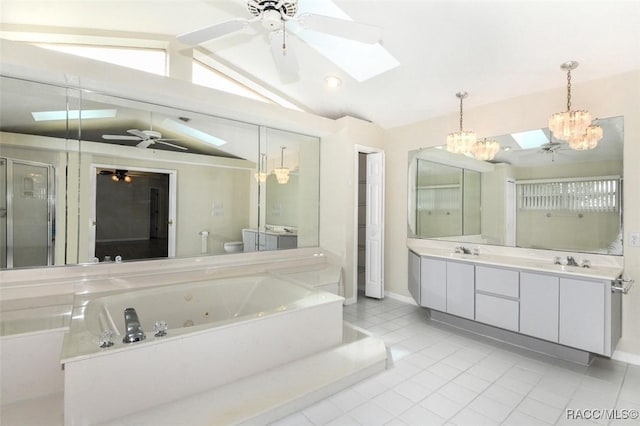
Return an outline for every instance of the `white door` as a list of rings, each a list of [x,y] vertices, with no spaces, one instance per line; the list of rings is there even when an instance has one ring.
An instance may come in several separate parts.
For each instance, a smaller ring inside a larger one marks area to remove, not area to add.
[[[384,190],[384,155],[381,151],[377,153],[368,153],[367,158],[366,195],[366,250],[365,267],[366,271],[365,290],[365,296],[380,299],[384,297]]]

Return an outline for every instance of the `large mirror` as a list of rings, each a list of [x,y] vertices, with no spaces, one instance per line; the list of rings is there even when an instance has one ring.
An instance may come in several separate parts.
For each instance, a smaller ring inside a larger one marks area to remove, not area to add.
[[[319,160],[319,138],[174,108],[2,76],[2,96],[0,100],[0,203],[0,268],[9,268],[196,256],[318,246]],[[277,168],[288,176],[277,179],[274,173]]]
[[[594,150],[574,151],[566,143],[554,139],[546,128],[493,137],[500,145],[501,149],[491,162],[480,161],[470,157],[449,153],[442,147],[432,147],[409,152],[408,177],[409,186],[408,215],[408,233],[410,237],[518,247],[622,255],[623,116],[597,120],[605,135]]]

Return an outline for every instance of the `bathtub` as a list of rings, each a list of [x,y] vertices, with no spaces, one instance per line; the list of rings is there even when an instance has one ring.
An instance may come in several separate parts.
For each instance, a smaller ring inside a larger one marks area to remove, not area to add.
[[[178,284],[86,299],[79,296],[74,308],[69,332],[65,336],[62,358],[65,377],[65,425],[100,423],[206,391],[337,346],[342,342],[342,297],[269,275],[258,275]],[[134,307],[148,338],[140,342],[128,344],[122,342],[124,331],[124,309]],[[114,346],[99,348],[100,334],[107,330],[114,331]],[[153,325],[157,321],[164,321],[168,324],[167,336],[154,338]]]

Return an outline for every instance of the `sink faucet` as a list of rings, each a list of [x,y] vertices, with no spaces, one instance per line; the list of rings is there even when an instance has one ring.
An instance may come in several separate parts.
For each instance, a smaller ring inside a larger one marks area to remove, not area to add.
[[[570,266],[579,266],[575,259],[571,256],[567,256],[567,265]]]
[[[126,334],[123,339],[123,343],[132,343],[144,340],[146,336],[140,324],[137,313],[134,308],[126,308],[124,312],[126,330]]]
[[[459,246],[455,248],[455,251],[456,253],[471,254],[471,250],[463,246]]]

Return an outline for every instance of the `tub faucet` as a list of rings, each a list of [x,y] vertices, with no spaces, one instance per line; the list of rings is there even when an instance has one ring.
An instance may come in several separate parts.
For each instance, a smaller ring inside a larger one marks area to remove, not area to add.
[[[123,339],[123,343],[132,343],[144,340],[146,336],[141,326],[139,321],[138,316],[134,308],[126,308],[124,312],[125,321],[126,333],[125,337]]]

